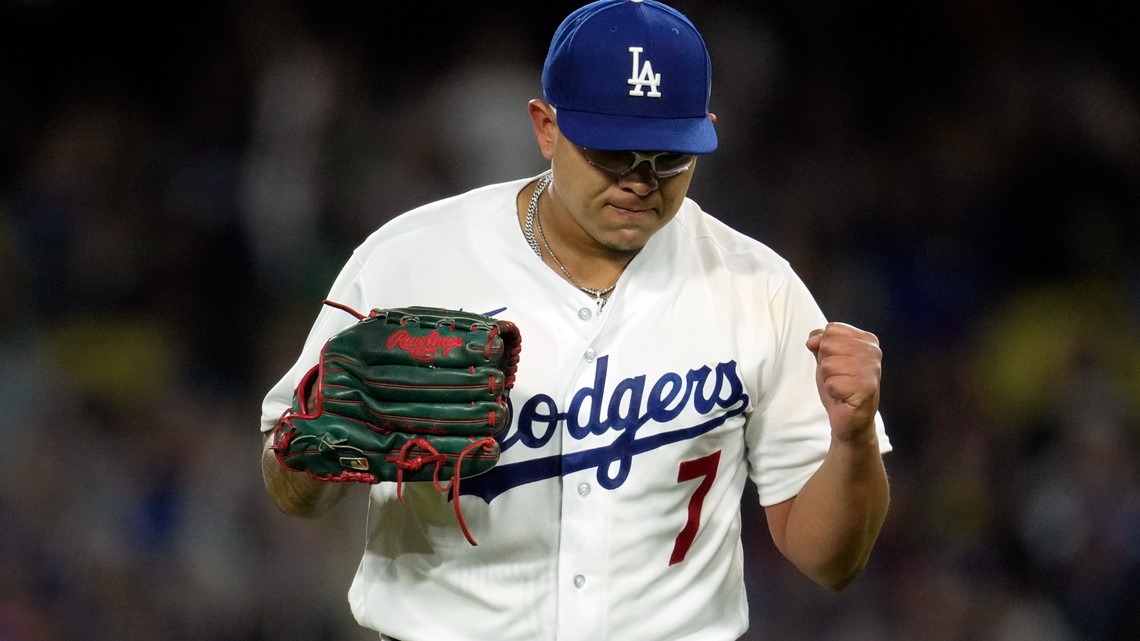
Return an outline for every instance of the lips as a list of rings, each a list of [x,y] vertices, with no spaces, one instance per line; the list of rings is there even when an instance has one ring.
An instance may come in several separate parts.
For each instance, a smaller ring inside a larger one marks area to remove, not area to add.
[[[654,208],[645,205],[641,203],[610,203],[611,207],[619,211],[624,213],[639,214],[653,212]]]

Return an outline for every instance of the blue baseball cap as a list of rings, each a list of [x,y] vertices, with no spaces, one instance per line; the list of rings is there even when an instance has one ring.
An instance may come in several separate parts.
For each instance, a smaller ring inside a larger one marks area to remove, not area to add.
[[[691,21],[675,9],[654,0],[597,0],[571,13],[555,31],[541,76],[545,99],[556,109],[559,127],[569,140],[584,147],[607,150],[661,151],[697,154],[711,153],[717,146],[717,136],[708,111],[711,88],[711,60],[703,39]]]

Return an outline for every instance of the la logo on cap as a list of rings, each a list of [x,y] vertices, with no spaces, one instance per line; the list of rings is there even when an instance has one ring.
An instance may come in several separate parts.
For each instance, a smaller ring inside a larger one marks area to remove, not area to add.
[[[646,60],[641,68],[639,76],[638,68],[640,52],[644,51],[642,47],[629,46],[628,50],[632,55],[632,74],[626,82],[634,88],[629,91],[629,96],[660,98],[659,86],[661,82],[661,74],[654,74],[650,61]],[[642,88],[647,84],[650,90],[647,94]]]

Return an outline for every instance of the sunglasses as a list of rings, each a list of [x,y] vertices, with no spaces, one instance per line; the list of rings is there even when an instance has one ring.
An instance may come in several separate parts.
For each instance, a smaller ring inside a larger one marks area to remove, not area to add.
[[[590,165],[617,178],[623,177],[634,171],[641,163],[648,162],[651,174],[657,178],[669,178],[680,174],[690,169],[697,155],[666,152],[615,151],[593,149],[575,145],[579,152]]]

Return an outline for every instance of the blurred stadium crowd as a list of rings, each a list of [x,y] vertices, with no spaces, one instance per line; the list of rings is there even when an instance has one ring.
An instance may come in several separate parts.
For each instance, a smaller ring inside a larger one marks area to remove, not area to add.
[[[409,9],[400,22],[384,4],[290,0],[133,4],[26,0],[0,4],[0,485],[0,641],[278,641],[375,639],[352,621],[344,596],[363,544],[363,491],[323,521],[288,520],[263,494],[258,463],[260,399],[293,359],[334,274],[356,243],[394,214],[454,191],[542,171],[524,105],[539,94],[539,74],[550,33],[575,3],[454,3]],[[893,508],[868,571],[846,591],[831,594],[807,582],[775,554],[753,495],[744,500],[753,639],[861,641],[883,640],[1126,641],[1140,638],[1140,86],[1137,5],[993,2],[677,1],[706,35],[714,57],[714,104],[722,148],[701,161],[691,194],[706,209],[789,257],[829,315],[877,332],[886,352],[883,410],[892,439]]]

